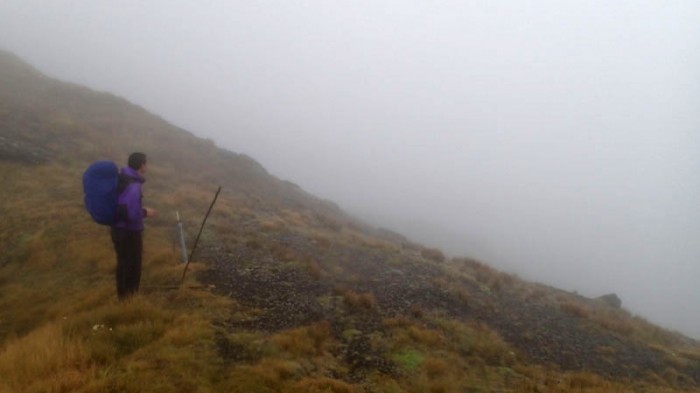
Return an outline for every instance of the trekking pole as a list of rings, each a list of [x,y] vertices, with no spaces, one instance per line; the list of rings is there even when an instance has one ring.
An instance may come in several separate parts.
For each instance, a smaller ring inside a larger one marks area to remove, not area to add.
[[[216,201],[221,190],[221,186],[219,186],[214,198],[205,216],[196,239],[189,257],[185,265],[180,285],[185,282],[184,281],[188,266],[192,259],[205,224],[208,217]]]
[[[179,234],[180,245],[181,249],[182,263],[187,263],[188,259],[187,258],[187,253],[184,235],[183,225],[180,219],[180,215],[178,210],[176,213],[177,223]]]

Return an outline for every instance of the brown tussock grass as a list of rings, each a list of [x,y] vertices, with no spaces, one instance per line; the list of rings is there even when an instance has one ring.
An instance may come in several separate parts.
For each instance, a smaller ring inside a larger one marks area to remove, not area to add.
[[[262,219],[259,224],[262,231],[267,232],[277,232],[287,230],[288,228],[287,224],[283,220],[275,218],[268,218],[266,219]]]
[[[11,391],[70,391],[80,386],[93,376],[94,369],[90,358],[89,351],[81,340],[68,338],[63,336],[61,326],[56,323],[51,323],[33,331],[23,338],[13,340],[5,344],[0,353],[0,373],[3,377],[0,381],[0,386]]]
[[[439,377],[443,376],[447,373],[449,369],[449,365],[443,360],[439,358],[433,357],[428,357],[423,361],[422,366],[427,375],[431,379],[435,379]]]
[[[294,385],[294,391],[301,393],[301,392],[308,393],[355,393],[356,391],[353,386],[345,382],[339,380],[323,377],[319,378],[305,378],[301,380]]]
[[[300,253],[293,249],[285,245],[277,243],[273,243],[270,247],[270,249],[274,256],[279,260],[285,262],[289,262],[297,260],[298,261],[305,259]]]
[[[305,228],[312,223],[312,219],[307,215],[301,212],[285,209],[281,211],[281,215],[288,225],[293,227],[300,228]]]
[[[326,321],[322,321],[306,327],[299,328],[279,333],[271,337],[270,341],[281,350],[297,357],[310,356],[319,356],[324,354],[326,344],[331,340],[331,331],[330,324]]]
[[[156,391],[289,392],[348,392],[368,390],[326,376],[344,372],[342,368],[324,369],[318,365],[331,359],[333,340],[328,323],[321,323],[277,334],[268,340],[255,336],[240,339],[263,341],[270,348],[257,355],[258,364],[224,366],[212,343],[216,322],[231,318],[231,301],[204,291],[151,289],[123,305],[115,300],[113,280],[114,256],[106,229],[91,223],[80,205],[79,177],[88,157],[106,154],[123,160],[128,146],[111,146],[111,132],[94,135],[93,126],[72,114],[60,114],[52,120],[57,129],[76,136],[81,157],[60,157],[56,163],[32,167],[2,163],[2,170],[13,174],[0,190],[0,222],[0,242],[11,257],[2,259],[0,309],[4,315],[14,316],[13,321],[1,321],[0,391],[25,392],[39,391],[124,392]],[[408,318],[400,317],[383,321],[391,331],[390,339],[379,335],[375,339],[420,346],[425,358],[417,375],[387,376],[386,392],[437,392],[502,390],[502,372],[514,362],[508,346],[486,326],[474,326],[455,321],[437,330],[417,325]],[[330,248],[333,242],[347,240],[380,250],[382,243],[364,235],[356,225],[352,237],[345,225],[332,215],[314,216],[269,205],[258,195],[230,201],[223,193],[204,237],[226,234],[229,221],[262,219],[263,230],[280,231],[300,226],[320,235],[316,240],[320,249]],[[155,164],[146,197],[162,213],[178,208],[187,221],[186,228],[195,230],[213,194],[197,177]],[[528,375],[529,385],[511,391],[566,392],[641,391],[585,374],[569,374],[537,368]],[[178,279],[179,266],[170,266],[170,218],[163,217],[148,223],[143,285],[167,283],[170,277]],[[588,318],[613,331],[667,345],[681,345],[677,338],[628,315],[604,312],[594,309]],[[213,169],[202,178],[207,182],[215,182],[228,168],[213,152],[213,143],[192,138],[195,143],[181,143],[187,166]],[[171,156],[178,148],[168,129],[155,137],[143,132],[144,127],[124,127],[130,141],[152,147],[153,158]],[[493,290],[505,289],[513,283],[477,261],[464,262],[464,273],[476,276]],[[353,293],[348,304],[363,311],[377,308],[374,295]],[[685,359],[664,373],[665,378],[680,387],[686,382],[678,370],[696,357],[679,355]],[[417,254],[424,248],[407,242],[403,248]],[[199,267],[193,264],[186,283],[196,283],[193,274]],[[262,237],[256,240],[263,251],[270,243]],[[430,323],[430,314],[421,312],[421,322]],[[104,141],[105,147],[92,146],[96,140]],[[242,313],[263,312],[242,307]],[[462,359],[475,367],[465,368]],[[112,126],[107,131],[122,131]]]
[[[385,328],[406,328],[413,325],[413,321],[402,315],[395,317],[387,318],[383,319],[382,324]]]
[[[444,337],[440,331],[423,328],[418,326],[411,326],[408,330],[408,334],[411,340],[417,343],[424,344],[430,346],[438,346],[444,343]]]
[[[318,280],[322,277],[322,271],[323,273],[321,266],[317,261],[310,259],[306,261],[306,269],[307,271],[313,279]]]
[[[327,215],[318,213],[313,215],[316,221],[316,225],[321,228],[336,233],[340,232],[343,228],[343,224],[336,219]]]
[[[253,371],[259,374],[264,375],[269,379],[276,380],[282,382],[291,379],[300,372],[301,367],[300,364],[292,361],[281,359],[269,358],[265,358],[256,365],[252,367]]]
[[[327,236],[317,233],[316,233],[312,235],[312,240],[315,244],[315,245],[324,250],[326,250],[331,247],[332,241],[328,236]]]
[[[350,290],[345,290],[342,294],[344,304],[349,308],[353,310],[367,311],[375,309],[377,307],[377,303],[375,298],[373,294],[369,293],[358,293],[354,291]]]
[[[409,312],[411,316],[417,319],[419,319],[423,318],[425,313],[423,307],[419,305],[415,304],[410,307]]]
[[[564,312],[571,315],[575,316],[579,318],[588,318],[591,314],[590,310],[584,306],[580,304],[572,302],[566,302],[560,304],[559,308]]]
[[[445,344],[445,337],[440,330],[434,330],[419,326],[404,317],[390,318],[383,321],[385,327],[392,329],[392,340],[391,345],[393,350],[397,350],[408,347],[429,348],[442,348]]]
[[[468,324],[454,320],[439,319],[436,322],[442,329],[446,337],[445,341],[447,346],[463,356],[478,359],[481,363],[494,366],[511,365],[517,360],[510,346],[494,331],[486,325],[481,323],[472,323]]]

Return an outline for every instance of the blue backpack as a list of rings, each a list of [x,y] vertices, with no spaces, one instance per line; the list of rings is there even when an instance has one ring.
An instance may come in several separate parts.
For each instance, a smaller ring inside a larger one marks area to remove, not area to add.
[[[117,203],[119,194],[124,190],[126,186],[124,177],[120,176],[118,165],[111,161],[96,161],[87,168],[83,175],[83,181],[84,201],[85,207],[90,214],[93,220],[99,224],[111,226],[116,223],[117,217]]]

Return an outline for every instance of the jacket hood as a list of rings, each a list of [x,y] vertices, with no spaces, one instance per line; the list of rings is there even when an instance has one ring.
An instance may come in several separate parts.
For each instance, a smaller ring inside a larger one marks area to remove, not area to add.
[[[145,182],[145,178],[136,170],[130,167],[123,167],[121,171],[122,174],[132,178],[135,180],[141,182],[139,183],[143,183]]]

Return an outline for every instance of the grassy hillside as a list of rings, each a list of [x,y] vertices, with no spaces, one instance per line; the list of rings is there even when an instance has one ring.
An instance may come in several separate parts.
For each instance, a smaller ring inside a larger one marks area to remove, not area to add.
[[[225,151],[115,96],[50,79],[7,52],[0,52],[0,266],[0,392],[574,392],[663,392],[700,390],[700,347],[695,341],[662,329],[607,303],[524,281],[467,258],[446,259],[440,251],[416,244],[396,234],[371,228],[347,216],[334,205],[270,175],[251,158]],[[114,257],[107,229],[92,222],[82,207],[81,174],[87,165],[98,158],[123,162],[130,151],[146,151],[151,165],[145,188],[146,204],[160,210],[160,217],[147,221],[142,292],[130,302],[117,303],[113,280]],[[182,214],[190,245],[218,184],[224,186],[184,285],[177,287],[182,270],[178,249],[174,248],[175,210]]]

